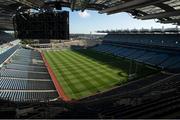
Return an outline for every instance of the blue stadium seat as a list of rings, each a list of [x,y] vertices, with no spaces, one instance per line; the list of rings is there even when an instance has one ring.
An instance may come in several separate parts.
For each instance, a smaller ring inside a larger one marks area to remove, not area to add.
[[[142,56],[146,54],[146,51],[142,50],[135,50],[137,51],[133,54],[128,56],[129,59],[135,59]]]
[[[168,67],[180,62],[180,56],[173,56],[171,55],[168,59],[159,65],[159,67],[164,68],[168,68]]]
[[[104,41],[117,43],[121,44],[125,43],[137,45],[140,44],[138,45],[143,45],[156,46],[165,47],[163,46],[169,47],[180,48],[180,40],[177,38],[180,38],[180,35],[178,34],[107,34],[109,35],[105,36]]]
[[[31,79],[13,78],[1,77],[0,80],[0,86],[1,90],[7,90],[5,89],[10,90],[51,90],[54,86],[53,82],[49,79],[50,80],[46,79],[47,80],[39,79]]]
[[[17,46],[14,46],[3,53],[0,54],[0,64],[2,64],[7,58],[8,60],[8,56],[9,58],[19,47],[19,45],[15,45]]]
[[[112,54],[116,56],[123,57],[140,62],[161,68],[164,69],[177,68],[179,67],[174,67],[176,63],[180,62],[179,53],[180,44],[180,40],[178,39],[180,36],[179,34],[110,34],[106,35],[102,45],[95,47],[96,50],[100,52],[104,52]],[[174,65],[173,67],[171,66]]]
[[[151,58],[147,60],[146,59],[146,63],[147,63],[153,66],[157,66],[166,60],[167,60],[168,57],[169,59],[169,55],[167,54],[161,53],[157,53],[156,56],[154,56]]]
[[[147,51],[145,55],[144,53],[144,55],[137,58],[135,60],[139,62],[145,62],[145,64],[147,60],[152,58],[158,53],[152,52]]]
[[[15,53],[11,58],[9,62],[4,65],[3,66],[1,70],[0,68],[0,88],[1,90],[0,95],[0,99],[13,101],[24,102],[37,102],[50,100],[55,99],[59,96],[56,90],[49,74],[46,67],[43,62],[41,56],[39,52],[33,50],[15,47],[15,48],[11,49],[6,52],[8,54],[3,54],[3,56],[0,56],[0,58],[2,57],[3,59],[10,54],[15,51],[14,50],[18,49]],[[33,60],[39,61],[41,62],[33,62]]]
[[[168,69],[173,70],[175,72],[179,72],[180,68],[180,61],[176,63],[175,64],[168,67]]]

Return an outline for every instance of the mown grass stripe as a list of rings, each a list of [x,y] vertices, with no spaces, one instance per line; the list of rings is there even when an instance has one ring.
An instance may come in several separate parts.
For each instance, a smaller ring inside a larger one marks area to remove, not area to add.
[[[55,71],[56,76],[58,80],[60,83],[61,85],[61,81],[60,78],[64,81],[66,81],[66,84],[63,83],[62,87],[63,85],[63,89],[67,95],[71,98],[76,97],[72,94],[74,93],[72,90],[72,86],[70,89],[68,83],[66,80],[63,80],[62,75],[61,77],[59,73],[61,72],[60,66],[59,68],[57,62],[56,64],[56,59],[53,58],[56,58],[52,52],[51,53],[47,52],[45,55],[47,56],[47,58],[49,61],[51,65],[55,65],[51,68],[54,70],[55,69],[58,71]],[[70,97],[69,94],[69,93],[72,93]],[[64,87],[67,86],[69,87]],[[67,89],[64,89],[65,88]]]
[[[78,60],[81,61],[81,63],[84,63],[84,66],[80,67],[83,68],[83,70],[91,68],[92,69],[92,71],[95,71],[95,73],[90,71],[89,69],[88,71],[86,70],[87,71],[87,74],[88,76],[94,77],[95,80],[96,80],[96,82],[98,82],[101,85],[101,84],[108,84],[102,80],[102,76],[99,77],[97,77],[97,75],[96,74],[98,74],[99,71],[98,71],[98,69],[95,68],[96,66],[86,64],[82,60],[80,60],[77,58],[71,55],[72,58],[74,58],[74,60]],[[89,72],[88,72],[89,71]],[[108,77],[109,77],[109,76]]]
[[[81,95],[77,95],[75,94],[80,92],[80,91],[76,86],[76,84],[74,84],[70,81],[72,80],[70,79],[66,76],[64,74],[62,70],[61,71],[61,76],[67,83],[67,84],[71,89],[72,90],[75,97],[75,98],[79,98],[80,96]],[[58,53],[56,52],[54,54],[58,60],[59,56],[60,57]],[[60,68],[62,67],[58,65],[59,69]],[[68,58],[65,59],[68,60]],[[70,70],[69,72],[71,72]],[[62,54],[61,53],[61,55],[62,55]],[[73,98],[74,100],[74,97]]]
[[[113,73],[111,73],[109,71],[108,72],[106,68],[102,69],[100,69],[98,65],[98,68],[96,65],[90,64],[85,63],[84,61],[80,59],[81,63],[84,64],[84,68],[85,67],[88,69],[93,69],[91,70],[96,72],[97,73],[93,73],[91,74],[95,74],[99,75],[100,72],[104,77],[105,75],[106,79],[110,79],[112,81],[117,81],[117,75]],[[77,61],[78,59],[78,58],[73,56],[71,57],[74,57]],[[111,72],[113,71],[111,68]],[[100,77],[102,77],[101,75]],[[116,79],[115,77],[116,75]]]
[[[81,85],[82,84],[86,87],[84,88],[88,88],[86,89],[90,91],[93,93],[96,89],[96,87],[92,85],[89,81],[85,81],[87,82],[81,82]],[[75,60],[71,59],[70,57],[65,54],[61,54],[62,57],[66,58],[66,60],[71,61],[73,63],[75,63]],[[77,90],[73,90],[74,94],[80,96],[82,96],[80,94],[80,90],[79,92],[80,88],[77,92]],[[83,78],[80,73],[79,75],[76,74],[75,78],[79,79],[81,81],[82,78],[83,80]],[[79,69],[83,69],[83,71],[87,71],[85,69],[77,66]],[[74,87],[79,86],[76,84],[74,84]],[[59,54],[58,57],[60,57]]]
[[[121,84],[125,83],[128,79],[128,77],[129,65],[130,61],[118,58],[105,54],[100,53],[90,50],[72,50],[74,51],[68,50],[59,51],[51,51],[45,52],[45,54],[49,63],[54,71],[60,84],[62,85],[66,95],[73,99],[78,99],[89,96],[90,95],[96,94],[98,92],[104,91],[111,88],[117,84]],[[139,66],[144,70],[148,69],[143,66]],[[140,72],[142,71],[137,71]]]

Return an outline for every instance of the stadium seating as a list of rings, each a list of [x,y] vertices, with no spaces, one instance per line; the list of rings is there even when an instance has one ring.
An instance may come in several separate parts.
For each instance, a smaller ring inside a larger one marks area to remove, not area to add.
[[[1,91],[0,95],[2,99],[3,98],[5,100],[7,100],[17,102],[38,102],[43,101],[41,102],[48,100],[46,101],[53,99],[57,97],[57,93],[56,91],[44,92],[25,92],[21,91],[23,92],[19,91]]]
[[[2,31],[0,31],[0,37],[1,41],[0,39],[0,45],[6,43],[13,41],[15,38],[14,39],[13,35],[6,33]]]
[[[0,83],[1,89],[2,90],[8,89],[9,90],[50,90],[54,87],[53,82],[49,79],[31,79],[17,78],[13,78],[1,77]]]
[[[0,57],[2,57],[5,59],[8,59],[3,55],[8,56],[12,50],[13,52],[16,48],[17,50],[13,56],[11,57],[7,63],[3,65],[3,66],[0,70],[0,99],[5,100],[20,102],[34,102],[47,101],[52,100],[58,98],[58,94],[56,90],[49,74],[46,68],[39,52],[29,49],[23,48],[19,46],[13,48],[6,52],[1,56],[0,54]]]
[[[103,99],[114,99],[112,98],[116,99],[120,96],[122,95],[126,95],[128,92],[139,89],[139,88],[147,86],[152,84],[158,81],[166,78],[170,76],[170,75],[159,73],[157,74],[156,74],[152,76],[138,80],[122,86],[117,87],[117,88],[110,91],[106,92],[102,94],[96,94],[98,95],[88,97],[81,100],[82,102],[84,101],[88,102],[86,101],[94,101],[98,100],[96,101]]]
[[[91,49],[101,52],[102,52],[129,59],[134,60],[138,62],[146,64],[173,72],[178,72],[180,69],[180,64],[179,66],[180,60],[180,56],[178,51],[180,50],[180,41],[178,40],[179,34],[108,34],[108,35],[104,37],[103,44],[95,47]]]
[[[178,42],[180,42],[178,38],[180,37],[180,35],[178,34],[107,34],[109,35],[105,36],[104,41],[107,42],[119,43],[124,44],[122,43],[135,44],[143,45],[154,46],[165,47],[174,48],[178,48],[176,49],[180,48],[180,43]]]
[[[41,72],[47,72],[47,69],[46,68],[42,66],[43,67],[32,66],[28,66],[17,64],[9,64],[5,66],[7,69],[11,69],[18,70],[28,71]]]
[[[8,77],[17,78],[21,78],[36,79],[50,79],[50,77],[48,73],[46,72],[38,72],[26,71],[20,70],[8,69],[2,70],[4,69],[0,70],[1,77]]]
[[[149,77],[148,79],[140,80],[142,81],[133,82],[127,86],[123,87],[119,87],[121,88],[110,91],[110,94],[105,93],[88,98],[89,99],[86,98],[78,104],[83,105],[87,107],[86,111],[96,111],[99,117],[100,118],[104,119],[123,118],[142,118],[140,119],[149,118],[161,118],[166,117],[170,113],[172,113],[178,110],[180,106],[179,107],[180,97],[178,92],[178,88],[180,84],[179,80],[180,76],[180,75],[172,75],[158,74],[155,76]],[[130,90],[134,91],[135,89],[135,92],[128,92],[128,94],[126,94],[122,95],[121,92],[125,92],[122,90],[125,89],[128,91],[128,87],[129,87],[131,86]],[[133,89],[133,87],[140,86],[141,84],[142,83],[143,88],[137,88]],[[115,90],[119,91],[119,95],[115,96]],[[154,82],[153,84],[149,83],[152,79]],[[159,80],[156,83],[155,80]],[[147,80],[147,84],[145,85],[146,81]]]
[[[11,55],[19,48],[19,45],[17,45],[13,47],[0,54],[0,64],[1,64]]]
[[[151,118],[159,115],[160,114],[164,114],[162,113],[168,112],[172,110],[176,107],[179,108],[176,105],[179,100],[179,96],[170,96],[167,98],[162,98],[154,100],[154,101],[152,100],[148,102],[145,102],[139,105],[135,106],[120,106],[116,107],[116,109],[113,108],[113,109],[109,111],[107,110],[106,112],[102,113],[101,112],[101,116],[103,116],[103,118]]]

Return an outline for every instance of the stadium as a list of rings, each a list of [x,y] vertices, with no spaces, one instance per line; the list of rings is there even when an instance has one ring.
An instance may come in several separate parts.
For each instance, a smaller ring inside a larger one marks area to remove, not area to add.
[[[0,0],[0,106],[0,119],[135,119],[176,119],[180,118],[180,60],[180,29],[178,28],[180,24],[180,0],[82,0]],[[155,19],[157,23],[175,25],[176,27],[172,28],[130,29],[132,28],[111,30],[96,30],[97,34],[71,34],[70,19],[71,21],[70,12],[67,8],[71,10],[73,15],[73,11],[82,11],[82,13],[87,10],[98,11],[98,15],[103,14],[111,15],[123,12],[129,13],[135,19],[144,20]]]

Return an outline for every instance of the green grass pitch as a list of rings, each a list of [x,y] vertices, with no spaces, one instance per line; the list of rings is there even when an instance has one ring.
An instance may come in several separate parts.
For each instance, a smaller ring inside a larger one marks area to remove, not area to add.
[[[50,65],[56,76],[66,95],[71,99],[79,99],[105,91],[110,89],[118,85],[128,82],[128,78],[129,66],[130,62],[126,60],[122,60],[118,58],[108,55],[107,55],[90,50],[75,50],[77,51],[69,50],[60,50],[58,51],[44,51],[44,53],[45,57]],[[141,75],[145,75],[150,73],[152,70],[141,65],[138,65],[139,69],[140,67],[142,68],[136,71],[140,73],[141,73]],[[142,71],[144,71],[145,68],[147,72],[142,74]]]

